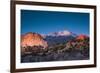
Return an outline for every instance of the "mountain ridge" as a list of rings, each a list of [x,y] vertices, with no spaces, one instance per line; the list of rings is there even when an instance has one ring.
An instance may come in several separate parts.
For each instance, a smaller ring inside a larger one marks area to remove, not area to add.
[[[29,32],[23,35],[21,35],[21,47],[25,47],[29,46],[33,47],[31,46],[41,46],[45,48],[49,46],[55,45],[59,43],[65,43],[70,40],[77,39],[77,40],[81,39],[85,40],[83,39],[89,37],[87,36],[82,34],[78,35],[74,33],[70,32],[66,30],[62,31],[54,32],[53,33],[47,34],[46,35],[40,34],[33,32]]]

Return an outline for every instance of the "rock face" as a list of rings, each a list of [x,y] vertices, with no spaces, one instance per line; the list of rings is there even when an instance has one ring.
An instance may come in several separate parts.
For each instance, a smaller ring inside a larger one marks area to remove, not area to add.
[[[82,34],[78,36],[77,35],[76,40],[85,40],[85,39],[90,37],[87,36]]]
[[[21,47],[25,47],[29,46],[33,47],[34,46],[41,46],[45,48],[49,45],[47,43],[44,39],[43,41],[43,37],[39,34],[30,32],[31,33],[24,34],[26,35],[21,36]]]

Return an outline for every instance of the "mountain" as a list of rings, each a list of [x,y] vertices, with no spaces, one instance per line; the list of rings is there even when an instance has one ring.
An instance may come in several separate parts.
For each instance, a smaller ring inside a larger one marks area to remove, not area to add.
[[[77,36],[76,39],[77,40],[84,40],[88,38],[90,38],[86,35],[81,34]]]
[[[29,46],[33,47],[34,46],[41,46],[45,48],[49,45],[47,43],[40,34],[36,33],[28,32],[30,33],[27,33],[21,36],[21,47],[25,47]]]
[[[44,41],[45,39],[47,41],[49,46],[56,45],[56,44],[65,43],[70,40],[74,39],[77,35],[73,33],[66,30],[65,31],[61,31],[52,33],[45,35]]]
[[[44,35],[42,34],[34,33],[30,32],[25,34],[21,36],[21,47],[25,47],[29,46],[33,47],[34,46],[41,46],[45,48],[49,46],[51,46],[59,44],[66,43],[67,41],[74,40],[74,39],[77,40],[83,40],[87,38],[88,38],[88,36],[81,34],[82,35],[77,35],[73,33],[66,30],[63,31],[55,32],[48,34]]]
[[[51,33],[46,35],[49,36],[56,36],[54,37],[61,36],[75,36],[73,37],[77,36],[77,35],[73,33],[66,30],[57,32]]]

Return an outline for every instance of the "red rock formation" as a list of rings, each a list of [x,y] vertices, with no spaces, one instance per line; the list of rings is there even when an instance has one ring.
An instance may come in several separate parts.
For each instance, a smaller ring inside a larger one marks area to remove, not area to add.
[[[88,38],[88,36],[82,34],[78,36],[77,35],[76,40],[86,40],[84,39]]]
[[[24,34],[26,35],[21,36],[21,47],[25,47],[29,46],[33,47],[31,46],[41,46],[45,48],[49,45],[47,43],[44,39],[43,41],[43,37],[39,34],[30,32],[31,33]]]

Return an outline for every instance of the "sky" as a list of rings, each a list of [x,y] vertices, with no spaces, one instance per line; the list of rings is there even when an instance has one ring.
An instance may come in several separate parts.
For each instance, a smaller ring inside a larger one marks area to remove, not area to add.
[[[64,12],[48,11],[44,11],[28,10],[21,10],[21,34],[24,34],[30,32],[34,32],[42,34],[48,34],[54,32],[62,31],[66,30],[72,32],[76,34],[82,34],[89,35],[89,13],[85,13],[73,12]]]

